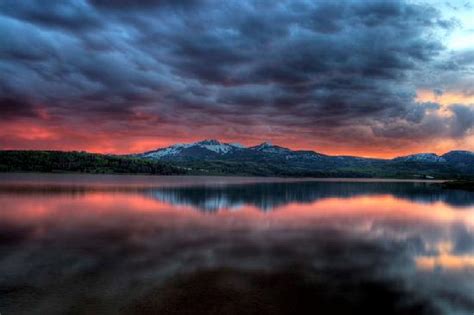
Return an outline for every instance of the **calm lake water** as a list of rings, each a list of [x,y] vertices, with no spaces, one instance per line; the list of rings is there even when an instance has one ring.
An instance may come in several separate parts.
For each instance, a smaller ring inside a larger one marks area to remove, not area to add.
[[[287,180],[266,178],[183,177],[4,174],[0,178],[0,311],[1,315],[20,314],[336,314],[474,314],[474,193],[441,189],[436,184],[424,182]]]

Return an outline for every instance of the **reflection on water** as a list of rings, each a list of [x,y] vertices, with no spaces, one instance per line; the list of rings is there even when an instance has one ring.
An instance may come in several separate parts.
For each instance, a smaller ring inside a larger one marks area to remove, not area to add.
[[[114,176],[106,177],[60,175],[49,177],[31,175],[0,178],[0,314],[277,314],[472,314],[474,310],[474,193],[443,189],[434,184],[419,182],[330,182],[223,178],[171,178]]]
[[[300,183],[262,183],[250,185],[235,185],[224,187],[220,186],[208,187],[175,187],[148,189],[149,195],[161,201],[177,205],[188,205],[204,211],[217,211],[223,209],[237,208],[244,205],[252,205],[264,211],[269,211],[293,203],[309,203],[328,198],[351,198],[359,196],[368,196],[391,195],[397,198],[418,202],[433,203],[441,201],[450,205],[460,207],[468,207],[474,205],[474,194],[470,192],[457,190],[446,190],[437,185],[425,182],[412,183],[376,182],[304,182]]]

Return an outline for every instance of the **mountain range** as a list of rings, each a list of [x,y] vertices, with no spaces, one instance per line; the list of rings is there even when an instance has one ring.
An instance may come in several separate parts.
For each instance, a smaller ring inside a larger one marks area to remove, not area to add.
[[[215,140],[205,140],[199,142],[184,144],[178,144],[134,155],[135,158],[167,162],[193,173],[200,174],[207,173],[215,175],[224,174],[290,176],[363,177],[444,178],[458,178],[474,176],[474,152],[466,151],[451,151],[442,155],[431,153],[425,153],[415,154],[389,159],[368,158],[352,156],[333,156],[306,150],[293,150],[266,142],[255,146],[247,147],[237,143],[226,143]]]
[[[198,142],[185,144],[178,144],[138,154],[124,155],[98,154],[84,152],[44,151],[30,151],[6,150],[0,151],[0,172],[58,172],[146,174],[163,175],[218,175],[304,177],[342,177],[351,178],[360,177],[371,178],[436,179],[461,179],[474,180],[474,153],[467,151],[451,151],[442,155],[431,153],[421,153],[389,159],[368,158],[352,156],[333,156],[306,150],[293,150],[266,142],[259,145],[247,147],[234,143],[222,143],[216,140],[206,140]]]

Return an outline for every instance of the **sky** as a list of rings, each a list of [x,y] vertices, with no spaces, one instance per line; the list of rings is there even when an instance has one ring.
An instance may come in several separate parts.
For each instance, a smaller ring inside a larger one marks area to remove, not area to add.
[[[129,153],[146,151],[171,144],[211,139],[253,145],[265,141],[295,149],[307,149],[329,154],[344,154],[377,157],[390,157],[419,152],[443,153],[455,149],[474,150],[474,0],[436,1],[298,1],[263,1],[88,0],[66,1],[2,0],[0,6],[0,149],[31,149],[76,150],[105,153]]]

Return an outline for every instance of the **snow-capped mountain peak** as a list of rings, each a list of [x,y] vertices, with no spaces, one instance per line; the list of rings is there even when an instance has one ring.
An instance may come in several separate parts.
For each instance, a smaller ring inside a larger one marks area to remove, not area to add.
[[[417,154],[414,154],[396,158],[394,160],[402,161],[417,162],[430,162],[435,163],[442,162],[446,162],[445,158],[434,153],[421,153]]]
[[[178,144],[137,155],[140,157],[155,159],[174,160],[211,160],[224,158],[225,159],[251,159],[274,158],[283,158],[287,160],[293,160],[297,159],[308,160],[320,159],[321,155],[311,151],[293,151],[287,148],[274,145],[270,142],[264,142],[258,145],[250,147],[246,147],[238,143],[226,143],[211,139],[207,139],[202,141],[185,144]]]
[[[283,153],[290,152],[291,150],[286,148],[274,145],[273,146],[271,142],[264,142],[254,147],[250,147],[249,149],[261,152],[272,153]]]
[[[222,155],[237,150],[244,148],[242,145],[233,143],[232,144],[226,143],[222,143],[216,140],[212,139],[207,139],[202,141],[186,144],[177,144],[164,148],[159,149],[152,151],[146,152],[141,155],[142,157],[158,159],[166,158],[170,158],[175,156],[184,155],[198,155],[198,150],[202,155],[202,153],[211,155],[214,154]]]
[[[237,148],[235,145],[226,143],[222,143],[216,140],[210,139],[212,140],[206,140],[199,142],[193,144],[193,145],[202,147],[214,152],[219,153],[227,153]]]

